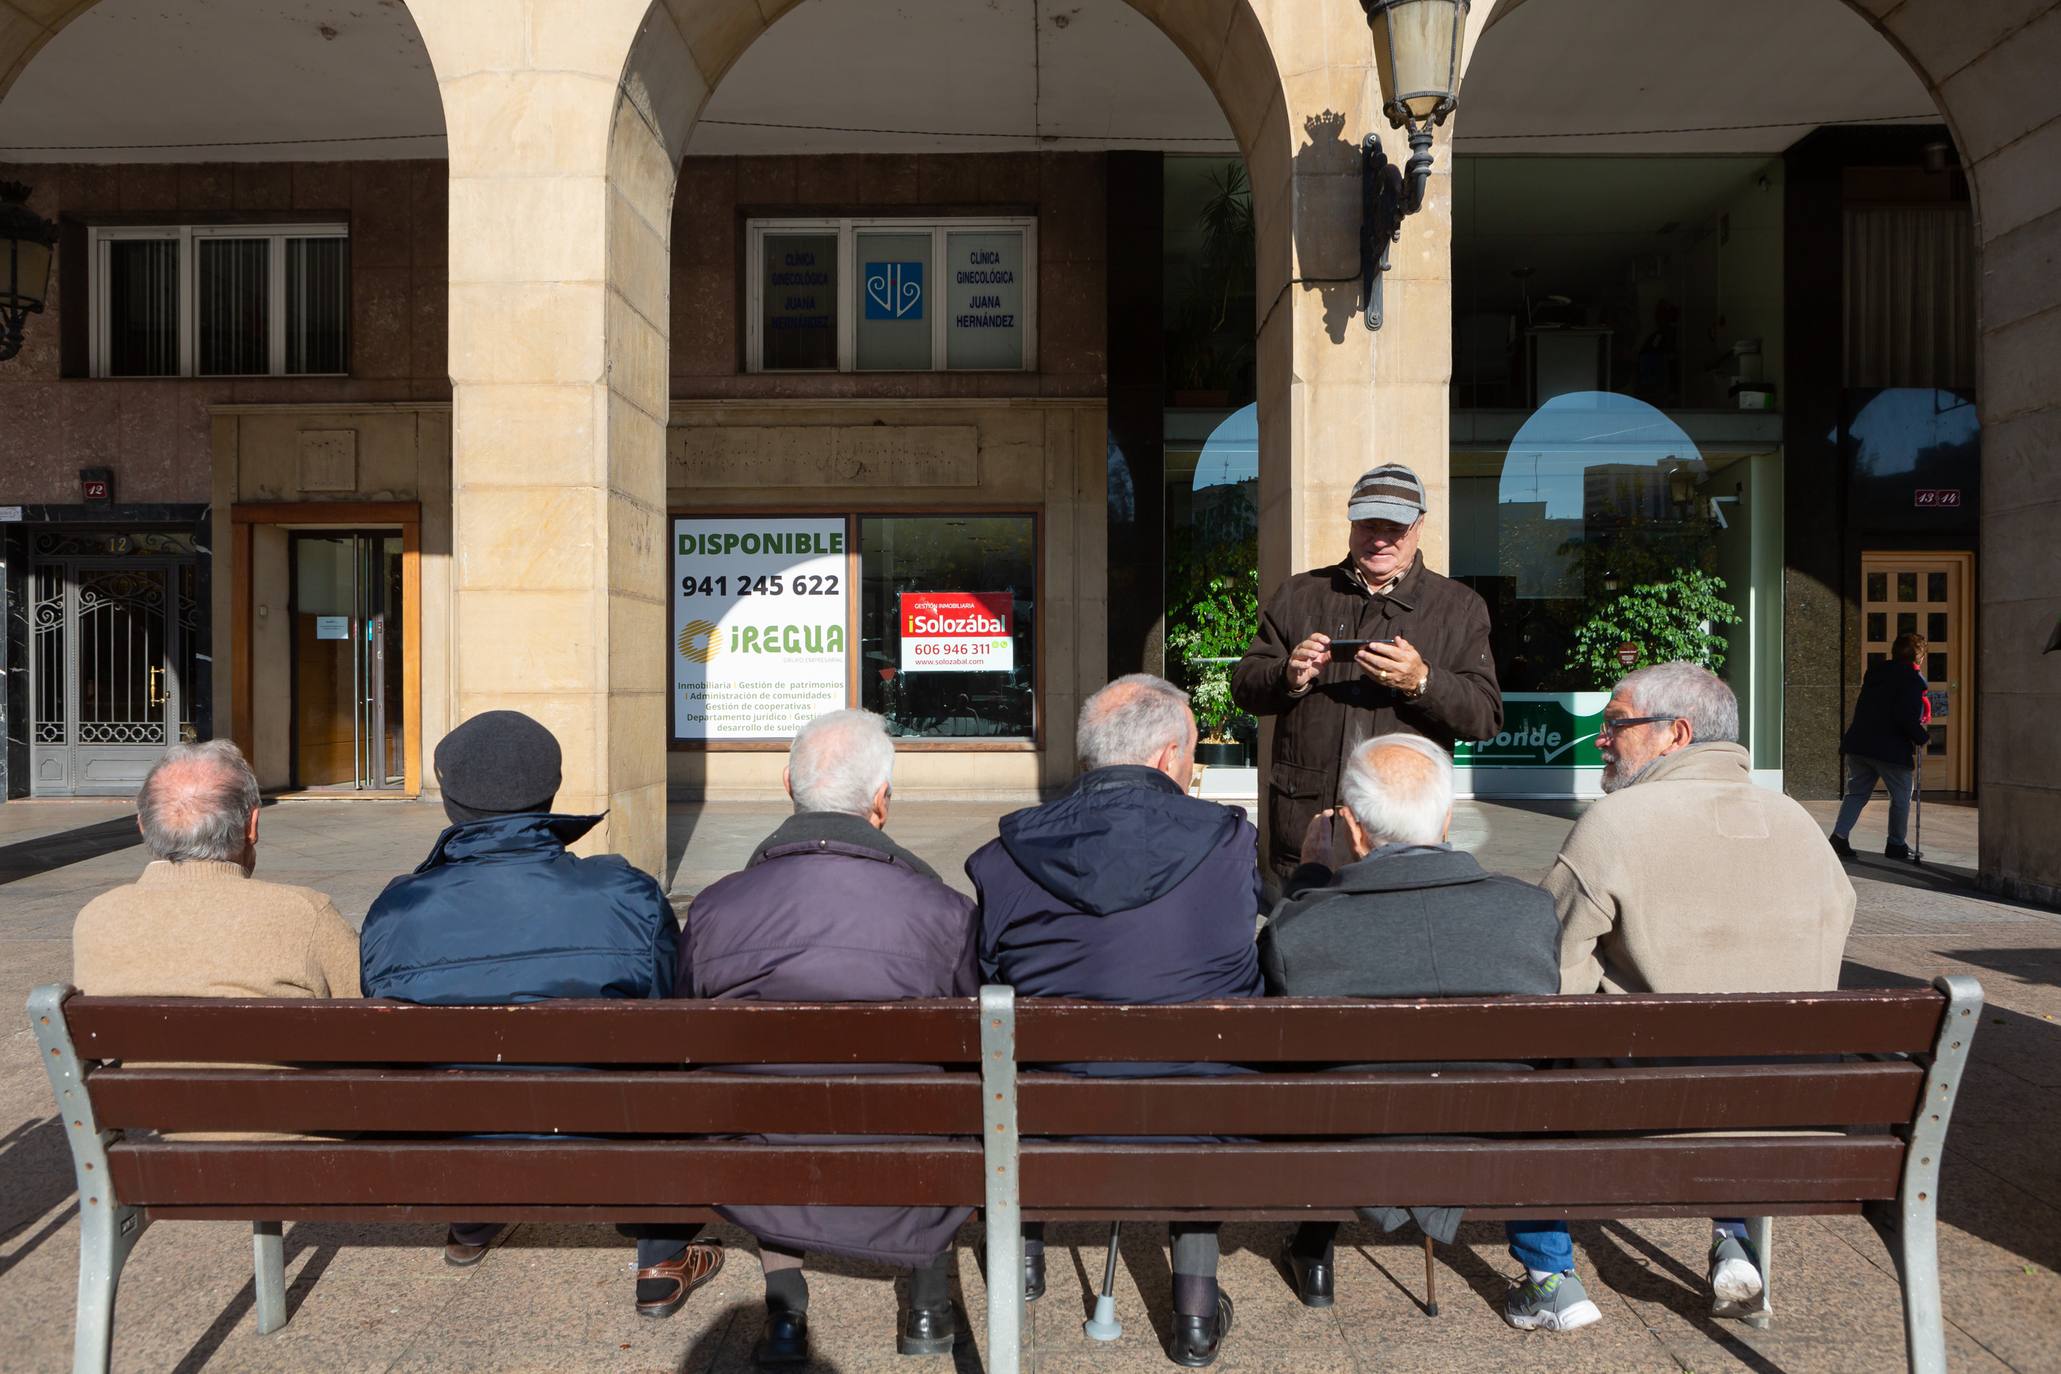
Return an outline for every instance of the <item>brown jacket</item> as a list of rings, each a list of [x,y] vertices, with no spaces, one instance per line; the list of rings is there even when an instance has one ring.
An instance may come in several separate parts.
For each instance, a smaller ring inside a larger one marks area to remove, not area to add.
[[[1298,862],[1301,839],[1313,814],[1335,804],[1343,764],[1353,747],[1388,732],[1426,736],[1450,750],[1457,740],[1487,740],[1502,728],[1503,706],[1490,646],[1488,607],[1473,590],[1424,568],[1421,554],[1389,594],[1372,595],[1346,561],[1291,577],[1278,588],[1261,615],[1257,636],[1231,674],[1234,699],[1248,712],[1276,716],[1268,778],[1269,865],[1279,874],[1289,874]],[[1414,701],[1371,680],[1350,662],[1326,667],[1306,694],[1291,697],[1286,688],[1285,669],[1289,651],[1315,631],[1336,637],[1406,638],[1432,669],[1426,692]]]
[[[1543,884],[1554,897],[1562,924],[1560,963],[1562,993],[1627,992],[1688,993],[1817,991],[1837,989],[1856,893],[1818,825],[1794,799],[1752,784],[1748,752],[1738,744],[1712,741],[1661,757],[1637,783],[1600,799],[1576,823]]]

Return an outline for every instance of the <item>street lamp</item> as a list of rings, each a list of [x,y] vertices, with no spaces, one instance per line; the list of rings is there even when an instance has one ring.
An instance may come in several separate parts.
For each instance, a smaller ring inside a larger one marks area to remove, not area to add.
[[[25,314],[42,312],[45,305],[57,232],[54,224],[33,212],[26,204],[30,188],[19,182],[0,183],[0,361],[11,359],[21,351]]]
[[[1375,66],[1385,94],[1383,109],[1393,128],[1407,128],[1411,154],[1405,169],[1398,171],[1388,162],[1377,135],[1367,134],[1362,145],[1363,219],[1361,242],[1362,271],[1367,329],[1378,330],[1383,323],[1382,276],[1389,268],[1389,245],[1399,237],[1402,220],[1422,207],[1432,166],[1433,131],[1456,109],[1461,47],[1469,0],[1360,0],[1372,30]]]

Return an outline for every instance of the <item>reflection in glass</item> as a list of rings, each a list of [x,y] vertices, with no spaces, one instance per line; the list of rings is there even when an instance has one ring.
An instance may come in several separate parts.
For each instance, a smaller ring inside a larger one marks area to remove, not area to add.
[[[1917,574],[1913,572],[1901,572],[1896,575],[1897,602],[1912,602],[1917,600]]]
[[[861,663],[862,705],[886,717],[893,735],[922,738],[978,737],[1028,739],[1034,734],[1036,576],[1033,519],[1029,516],[868,517],[861,521]],[[1010,615],[1011,667],[1005,671],[940,671],[924,669],[903,644],[902,593],[968,593],[1007,596]]]
[[[1870,612],[1867,616],[1866,639],[1871,642],[1881,642],[1887,639],[1887,618],[1885,612]]]
[[[203,375],[261,375],[270,371],[269,292],[270,239],[260,238],[203,237],[196,240],[197,258],[198,371]]]
[[[1928,729],[1929,740],[1926,751],[1927,755],[1936,757],[1945,755],[1947,751],[1946,744],[1946,727],[1942,725],[1933,725]]]
[[[1930,642],[1944,643],[1948,635],[1948,617],[1946,613],[1933,612],[1928,615],[1928,626],[1926,637]]]
[[[1882,572],[1870,572],[1866,578],[1866,599],[1873,602],[1880,602],[1888,600],[1888,585],[1887,574]]]
[[[1897,616],[1897,635],[1913,634],[1917,633],[1917,614],[1913,612],[1900,612]]]
[[[1927,600],[1933,602],[1943,602],[1948,599],[1947,576],[1946,572],[1929,572],[1927,576]]]
[[[177,376],[181,366],[179,355],[179,244],[176,239],[113,240],[106,245],[108,266],[107,297],[107,373],[111,376]]]
[[[1928,653],[1927,681],[1946,682],[1948,674],[1948,654],[1942,651],[1932,651]]]
[[[955,370],[982,369],[1015,370],[1024,367],[1023,284],[1025,269],[1024,234],[1019,230],[950,232],[946,236],[946,290],[947,366]]]

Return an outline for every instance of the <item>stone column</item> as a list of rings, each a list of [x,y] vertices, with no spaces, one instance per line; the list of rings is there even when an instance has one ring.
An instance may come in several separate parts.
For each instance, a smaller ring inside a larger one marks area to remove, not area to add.
[[[647,0],[453,0],[413,7],[442,89],[450,151],[450,365],[454,387],[453,496],[455,715],[461,720],[494,707],[524,710],[553,730],[565,753],[559,810],[609,813],[581,850],[620,852],[651,873],[664,870],[664,643],[662,432],[665,402],[663,329],[634,323],[640,311],[664,320],[664,231],[632,232],[610,175],[610,138],[626,56],[648,9]],[[659,206],[670,203],[671,168],[663,163],[649,176],[663,182]]]

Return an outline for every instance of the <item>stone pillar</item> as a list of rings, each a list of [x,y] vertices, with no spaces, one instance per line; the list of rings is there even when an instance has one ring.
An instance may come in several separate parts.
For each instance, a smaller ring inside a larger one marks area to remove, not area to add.
[[[454,388],[454,700],[458,720],[495,707],[524,710],[553,730],[565,753],[558,809],[609,813],[581,850],[623,853],[642,869],[662,875],[665,858],[663,516],[664,333],[638,315],[664,320],[665,240],[662,229],[631,225],[635,212],[611,181],[610,148],[624,62],[648,7],[645,0],[467,0],[413,7],[443,93],[450,152],[450,365]],[[659,225],[671,195],[671,168],[663,160],[644,180],[661,182]]]

